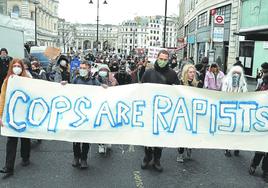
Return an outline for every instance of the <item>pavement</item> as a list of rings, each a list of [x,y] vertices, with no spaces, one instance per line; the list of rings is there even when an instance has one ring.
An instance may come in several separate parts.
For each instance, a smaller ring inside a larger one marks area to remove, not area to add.
[[[254,176],[248,175],[248,168],[254,152],[241,151],[239,157],[233,156],[229,158],[225,157],[223,150],[193,149],[193,153],[192,160],[185,161],[185,163],[180,163],[176,162],[177,150],[170,148],[164,148],[161,160],[161,163],[165,170],[161,173],[157,172],[151,168],[143,171],[140,167],[144,154],[142,146],[135,146],[134,149],[125,145],[113,145],[110,153],[105,156],[101,155],[97,152],[97,145],[92,144],[88,158],[89,166],[88,170],[82,170],[72,167],[71,164],[73,158],[72,147],[72,143],[56,141],[48,141],[44,140],[40,145],[33,145],[31,156],[31,164],[25,168],[20,165],[21,160],[19,151],[20,143],[18,147],[14,176],[12,176],[7,179],[0,179],[0,188],[145,188],[200,188],[259,188],[268,187],[261,177],[262,172],[259,166]],[[6,138],[0,135],[0,167],[4,165],[5,161],[5,150]],[[255,84],[253,80],[248,82],[250,91],[254,91]]]

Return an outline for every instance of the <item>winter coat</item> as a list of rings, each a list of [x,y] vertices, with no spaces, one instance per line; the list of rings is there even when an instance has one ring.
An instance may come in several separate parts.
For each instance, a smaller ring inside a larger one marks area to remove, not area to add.
[[[70,79],[70,75],[69,68],[67,67],[63,67],[59,65],[55,65],[52,67],[52,71],[49,74],[49,80],[51,81],[58,82],[58,83],[62,81],[68,81],[69,83]]]
[[[48,80],[47,79],[46,73],[43,69],[39,69],[36,71],[32,71],[31,74],[34,79]]]
[[[220,91],[221,90],[222,82],[224,77],[224,73],[221,71],[218,72],[216,76],[216,78],[214,73],[210,71],[207,71],[205,77],[204,84],[204,88],[207,88],[208,89]]]
[[[108,77],[107,78],[103,78],[100,76],[98,76],[98,80],[99,82],[108,86],[114,86],[118,85],[118,83],[116,79],[115,79],[113,74],[109,72],[108,75]]]
[[[9,66],[10,61],[11,63],[12,58],[13,57],[8,56],[4,57],[0,57],[0,89],[7,75],[8,70]],[[0,91],[1,93],[1,89]]]
[[[256,90],[257,91],[263,91],[268,90],[268,75],[266,76],[264,76],[261,80],[261,81]]]
[[[132,80],[131,75],[126,72],[124,73],[120,73],[118,72],[114,74],[114,77],[117,81],[119,85],[124,85],[133,83],[132,82]]]
[[[154,83],[165,84],[169,85],[176,84],[176,85],[180,83],[179,82],[176,72],[170,68],[168,64],[165,67],[161,68],[159,66],[157,62],[158,61],[156,61],[153,69],[150,69],[146,70],[141,80],[142,83]]]
[[[8,82],[8,78],[6,78],[3,83],[1,88],[0,101],[0,119],[2,119],[2,117],[4,109],[5,103],[6,93]],[[26,77],[30,78],[27,76],[26,76]]]
[[[86,78],[84,77],[79,76],[75,78],[72,83],[75,84],[90,85],[96,85],[98,86],[102,84],[98,81],[98,79],[94,77],[88,77]]]

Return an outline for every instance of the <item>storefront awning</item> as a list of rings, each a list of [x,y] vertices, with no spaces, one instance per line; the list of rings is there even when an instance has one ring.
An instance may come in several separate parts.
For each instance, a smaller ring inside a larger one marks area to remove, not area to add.
[[[240,29],[238,33],[233,33],[236,35],[245,36],[245,40],[263,41],[268,41],[268,26],[264,26],[260,27],[255,27],[247,29]]]

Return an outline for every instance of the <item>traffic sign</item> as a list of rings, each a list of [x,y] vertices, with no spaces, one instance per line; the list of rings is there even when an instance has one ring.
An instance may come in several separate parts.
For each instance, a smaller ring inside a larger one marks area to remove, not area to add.
[[[217,24],[221,25],[224,24],[224,16],[220,15],[216,15],[214,19],[214,23]]]

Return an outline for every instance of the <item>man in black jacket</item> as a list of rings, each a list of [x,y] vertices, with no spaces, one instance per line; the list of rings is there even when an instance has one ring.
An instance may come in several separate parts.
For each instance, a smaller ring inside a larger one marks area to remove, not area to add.
[[[153,69],[150,69],[146,70],[142,78],[141,82],[144,83],[149,83],[166,84],[170,85],[179,83],[179,81],[175,71],[170,68],[168,64],[169,55],[168,51],[164,50],[162,50],[158,53],[157,60],[158,61],[156,61]],[[149,147],[145,147],[145,156],[142,162],[141,167],[142,169],[146,169],[148,166],[151,160],[154,159],[154,162],[153,167],[158,171],[162,173],[163,169],[160,163],[160,160],[162,152],[162,148],[158,147],[153,147],[155,148]]]

